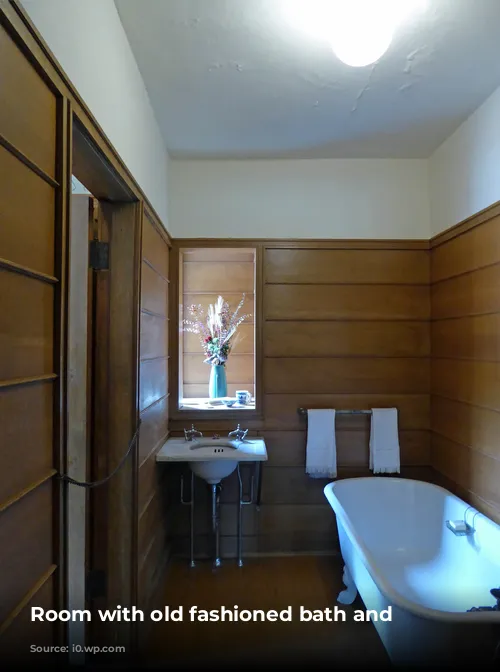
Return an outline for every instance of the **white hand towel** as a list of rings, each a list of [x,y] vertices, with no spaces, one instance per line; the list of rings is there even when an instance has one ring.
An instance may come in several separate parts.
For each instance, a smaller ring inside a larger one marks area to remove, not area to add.
[[[370,441],[370,468],[375,473],[400,473],[400,449],[398,433],[398,414],[396,408],[374,408],[372,411]]]
[[[337,475],[337,463],[335,429],[335,410],[331,409],[317,409],[312,410],[308,410],[308,427],[306,457],[306,473],[313,478],[335,478]]]

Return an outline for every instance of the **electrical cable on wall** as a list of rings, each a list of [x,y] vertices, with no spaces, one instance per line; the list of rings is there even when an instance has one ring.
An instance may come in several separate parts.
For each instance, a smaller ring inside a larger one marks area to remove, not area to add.
[[[58,474],[58,478],[63,481],[84,488],[94,488],[103,485],[109,481],[122,467],[131,453],[134,446],[137,441],[141,420],[139,420],[134,434],[129,444],[126,452],[113,472],[104,478],[97,481],[87,482],[78,481],[66,475]]]

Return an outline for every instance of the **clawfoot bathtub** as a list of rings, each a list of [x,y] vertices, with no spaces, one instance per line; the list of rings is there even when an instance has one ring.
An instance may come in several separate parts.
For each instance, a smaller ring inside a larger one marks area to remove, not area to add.
[[[359,591],[367,609],[381,611],[391,607],[392,621],[373,621],[392,662],[397,665],[438,665],[442,667],[460,664],[500,666],[500,633],[500,611],[490,610],[497,605],[489,590],[500,587],[500,527],[445,489],[432,484],[408,479],[384,477],[369,477],[343,480],[327,484],[324,493],[336,515],[341,551],[345,565],[343,580],[347,588],[339,594],[338,601],[343,604],[351,604]],[[467,534],[456,534],[446,526],[446,521],[465,520],[470,527]],[[470,612],[470,608],[482,606],[490,609]]]

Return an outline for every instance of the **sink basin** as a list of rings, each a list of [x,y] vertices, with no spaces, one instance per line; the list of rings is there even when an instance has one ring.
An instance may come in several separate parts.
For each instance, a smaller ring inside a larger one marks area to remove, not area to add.
[[[267,452],[264,440],[260,438],[240,440],[225,438],[203,438],[187,441],[183,438],[169,438],[158,453],[156,458],[157,462],[187,462],[194,473],[210,484],[216,484],[229,475],[236,469],[238,462],[245,461],[257,462],[267,460]]]
[[[235,460],[209,460],[207,461],[194,461],[188,463],[192,471],[199,477],[205,480],[209,484],[217,484],[224,478],[230,475],[236,468],[239,462]]]

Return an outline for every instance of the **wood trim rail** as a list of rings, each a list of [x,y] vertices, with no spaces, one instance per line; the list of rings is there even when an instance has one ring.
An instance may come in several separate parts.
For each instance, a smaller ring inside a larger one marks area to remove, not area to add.
[[[13,155],[22,163],[51,186],[57,188],[61,185],[56,180],[49,175],[34,162],[28,158],[25,154],[18,149],[0,134],[0,146],[4,147],[8,151]]]
[[[144,263],[152,270],[163,280],[168,284],[171,281],[163,275],[146,257],[142,257],[142,262]]]
[[[25,488],[8,499],[2,503],[0,503],[0,513],[2,513],[11,506],[22,499],[36,489],[52,478],[57,473],[55,469],[52,469],[42,477],[33,482]]]
[[[16,273],[29,277],[51,284],[55,284],[59,282],[58,278],[35,270],[19,264],[0,258],[0,269],[2,269]]]
[[[170,434],[170,430],[167,430],[167,431],[163,437],[156,443],[152,449],[144,459],[140,462],[139,467],[139,471],[149,459],[167,440]],[[163,400],[166,397],[162,397]]]
[[[53,373],[34,377],[21,378],[5,380],[0,382],[0,389],[17,386],[34,384],[52,381],[58,378],[57,374]]]
[[[398,240],[394,239],[268,239],[260,238],[250,239],[228,238],[223,239],[197,238],[173,238],[176,249],[199,247],[211,248],[238,247],[255,247],[260,244],[264,249],[275,249],[280,248],[297,250],[302,249],[309,249],[319,247],[326,249],[369,250],[429,250],[429,241],[425,239]]]
[[[500,215],[500,201],[498,201],[453,226],[450,227],[430,239],[429,244],[430,249],[435,248],[457,237],[466,233],[472,229],[485,223],[491,219]]]
[[[49,568],[39,579],[9,615],[0,627],[0,638],[15,620],[52,576],[57,569],[57,565],[53,564]]]

